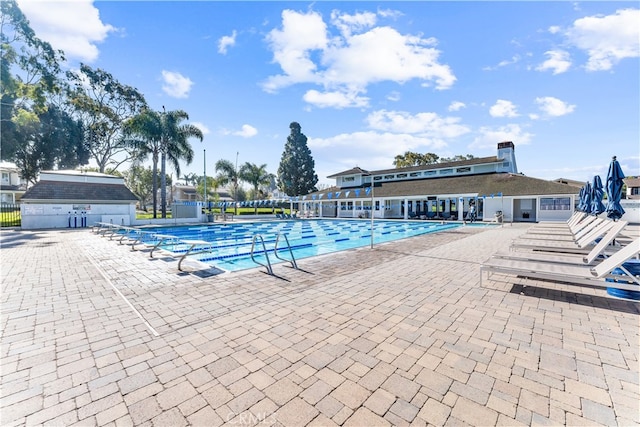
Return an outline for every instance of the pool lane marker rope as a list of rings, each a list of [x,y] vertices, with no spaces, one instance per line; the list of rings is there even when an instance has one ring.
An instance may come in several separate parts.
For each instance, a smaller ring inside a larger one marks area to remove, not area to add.
[[[131,303],[112,282],[93,260],[89,257],[87,257],[91,263],[98,271],[103,278],[126,303],[143,322],[152,334],[156,337],[161,336],[146,320],[142,315]]]

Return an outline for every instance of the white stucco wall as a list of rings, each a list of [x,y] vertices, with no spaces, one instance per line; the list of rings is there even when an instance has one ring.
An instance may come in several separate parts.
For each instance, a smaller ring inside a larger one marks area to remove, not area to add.
[[[104,218],[112,216],[116,218],[118,225],[122,221],[126,221],[124,225],[129,224],[135,219],[135,204],[97,204],[88,203],[66,204],[23,203],[21,206],[21,229],[69,228],[69,213],[71,213],[71,228],[81,228],[81,212],[86,211],[87,227],[91,227],[97,222],[104,222]]]
[[[625,211],[625,213],[621,219],[633,224],[640,224],[640,199],[625,199],[620,201],[621,205]]]

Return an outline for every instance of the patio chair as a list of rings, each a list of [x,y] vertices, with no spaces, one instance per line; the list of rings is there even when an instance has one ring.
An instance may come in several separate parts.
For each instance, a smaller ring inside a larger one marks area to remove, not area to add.
[[[480,285],[483,286],[483,278],[485,271],[489,279],[495,273],[514,275],[525,278],[546,280],[570,284],[593,286],[594,287],[623,289],[637,292],[640,288],[640,277],[632,275],[622,264],[640,255],[640,237],[629,244],[621,248],[610,256],[594,266],[574,264],[566,264],[553,262],[537,261],[491,257],[482,264],[480,270]],[[625,275],[612,273],[613,269],[620,269]],[[605,279],[611,279],[617,281],[614,283]]]
[[[528,248],[524,250],[515,248],[507,252],[496,252],[493,257],[538,261],[543,261],[574,264],[594,265],[602,260],[607,255],[607,251],[615,250],[616,248],[612,245],[615,239],[626,226],[628,222],[622,221],[617,221],[602,237],[592,248],[587,254],[575,253],[566,253],[559,250],[551,251],[533,248]]]
[[[595,230],[599,227],[604,228],[603,224],[612,221],[599,218],[596,218],[595,220],[581,227],[576,227],[572,230],[562,230],[548,231],[534,230],[530,229],[522,236],[523,238],[542,239],[565,240],[578,240],[589,233]]]
[[[569,234],[574,235],[582,231],[595,227],[605,221],[604,219],[593,216],[587,216],[582,220],[574,224],[563,227],[547,227],[539,225],[534,225],[527,230],[527,233],[538,234]]]
[[[535,227],[546,228],[558,228],[563,229],[571,227],[590,216],[586,213],[581,211],[575,211],[573,215],[566,221],[542,221],[538,223]]]
[[[576,240],[572,239],[561,239],[551,235],[547,238],[532,238],[526,235],[526,234],[512,242],[512,247],[515,247],[550,250],[558,250],[569,251],[573,249],[583,249],[578,253],[583,253],[585,248],[589,247],[587,252],[592,249],[588,246],[595,242],[602,235],[615,225],[615,221],[606,221],[585,235]]]

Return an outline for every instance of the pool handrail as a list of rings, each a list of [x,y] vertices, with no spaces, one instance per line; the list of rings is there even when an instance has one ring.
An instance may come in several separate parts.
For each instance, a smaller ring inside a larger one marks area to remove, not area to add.
[[[254,234],[252,241],[251,252],[251,259],[256,263],[266,268],[269,275],[274,275],[273,270],[270,261],[268,253],[262,235],[258,234]],[[267,264],[264,264],[256,260],[254,253],[255,244],[258,237],[260,240],[263,248],[263,252],[266,258]]]
[[[276,237],[274,249],[274,253],[275,257],[283,261],[291,263],[292,267],[297,270],[298,269],[297,263],[293,254],[287,235],[279,232]],[[282,257],[278,255],[278,245],[281,236],[283,236],[286,242],[291,258],[291,260]]]

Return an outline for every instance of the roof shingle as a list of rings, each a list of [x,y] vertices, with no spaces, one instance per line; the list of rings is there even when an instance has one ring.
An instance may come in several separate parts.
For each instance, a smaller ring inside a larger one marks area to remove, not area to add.
[[[125,185],[119,184],[88,183],[82,182],[72,182],[41,180],[28,190],[25,193],[22,197],[21,201],[36,201],[41,200],[54,201],[110,202],[137,202],[138,198]]]

